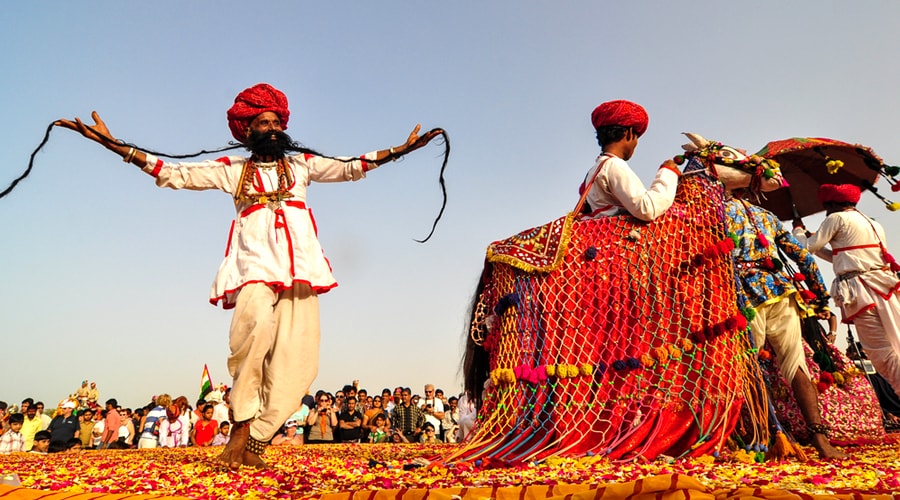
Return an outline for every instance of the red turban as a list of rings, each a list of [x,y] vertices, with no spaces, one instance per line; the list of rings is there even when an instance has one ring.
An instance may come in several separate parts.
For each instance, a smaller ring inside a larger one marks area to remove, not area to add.
[[[276,113],[281,121],[282,129],[286,129],[290,113],[286,96],[279,90],[266,83],[260,83],[242,91],[235,97],[234,104],[227,112],[228,125],[234,137],[241,142],[246,141],[246,131],[253,119],[261,113],[269,111]]]
[[[601,104],[594,109],[591,115],[591,120],[595,129],[604,126],[616,125],[626,127],[632,127],[639,137],[646,131],[649,121],[649,117],[646,111],[642,106],[627,100],[615,100]]]
[[[838,185],[830,184],[824,184],[819,187],[818,195],[819,201],[824,204],[828,202],[857,204],[860,200],[861,190],[858,186],[851,184],[842,184]]]

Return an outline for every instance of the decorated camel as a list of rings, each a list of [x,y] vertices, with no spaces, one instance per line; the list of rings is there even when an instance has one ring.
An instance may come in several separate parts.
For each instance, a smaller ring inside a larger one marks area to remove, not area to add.
[[[661,217],[647,224],[628,215],[593,218],[579,214],[584,196],[570,215],[490,244],[473,306],[464,366],[466,389],[479,404],[479,421],[450,459],[494,461],[504,463],[537,460],[553,455],[602,455],[615,460],[651,460],[657,457],[716,454],[741,421],[749,442],[769,443],[764,404],[741,414],[747,402],[759,402],[760,376],[755,354],[745,334],[747,319],[737,303],[731,252],[735,242],[725,233],[723,180],[732,186],[756,189],[780,182],[770,174],[775,163],[718,143],[705,142],[701,147],[691,134],[692,143],[680,160],[687,159],[673,206]]]

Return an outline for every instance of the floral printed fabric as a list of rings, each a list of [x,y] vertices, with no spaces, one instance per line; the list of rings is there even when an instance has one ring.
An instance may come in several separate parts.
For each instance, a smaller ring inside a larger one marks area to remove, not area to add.
[[[735,262],[739,305],[743,308],[748,306],[756,307],[779,299],[797,290],[785,265],[782,269],[768,269],[767,261],[781,260],[778,254],[778,248],[797,264],[808,288],[818,299],[826,299],[828,295],[823,279],[812,255],[782,224],[771,212],[738,199],[732,199],[726,203],[726,222],[728,232],[737,236],[738,240],[732,253]]]
[[[829,354],[835,364],[835,368],[845,373],[849,371],[853,373],[842,385],[832,384],[818,394],[819,408],[824,423],[832,429],[831,439],[834,444],[862,444],[883,442],[886,436],[882,421],[882,415],[878,400],[872,386],[863,374],[854,369],[850,360],[833,345],[828,345]],[[781,375],[775,363],[764,363],[763,366],[767,373],[776,410],[779,421],[799,439],[808,438],[805,422],[788,383]],[[813,360],[814,352],[804,340],[804,348],[806,363],[813,381],[819,380],[822,373],[817,363]]]

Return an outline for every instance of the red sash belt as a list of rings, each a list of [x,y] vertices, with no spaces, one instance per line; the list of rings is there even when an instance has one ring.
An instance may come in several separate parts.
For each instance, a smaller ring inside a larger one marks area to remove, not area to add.
[[[870,248],[881,248],[881,244],[868,244],[864,245],[860,245],[844,247],[834,248],[832,250],[832,254],[835,255],[841,252],[859,249]]]
[[[267,208],[267,204],[263,203],[259,203],[250,206],[243,210],[239,215],[240,219],[241,218],[245,217],[263,208]],[[291,200],[282,202],[284,205],[289,206],[296,208],[302,209],[306,209],[307,207],[303,201],[289,201]]]

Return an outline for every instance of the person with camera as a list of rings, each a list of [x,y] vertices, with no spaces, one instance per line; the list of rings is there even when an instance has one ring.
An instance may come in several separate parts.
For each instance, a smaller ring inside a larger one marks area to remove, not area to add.
[[[445,407],[442,400],[436,396],[436,390],[434,384],[425,384],[424,389],[425,395],[418,404],[423,410],[425,414],[425,418],[426,422],[431,424],[434,429],[440,434],[442,420],[445,413]]]
[[[317,396],[317,406],[309,412],[306,422],[310,427],[309,438],[307,442],[311,444],[322,443],[330,443],[334,442],[334,430],[338,424],[337,416],[332,406],[332,402],[330,396],[326,393],[322,393]]]

